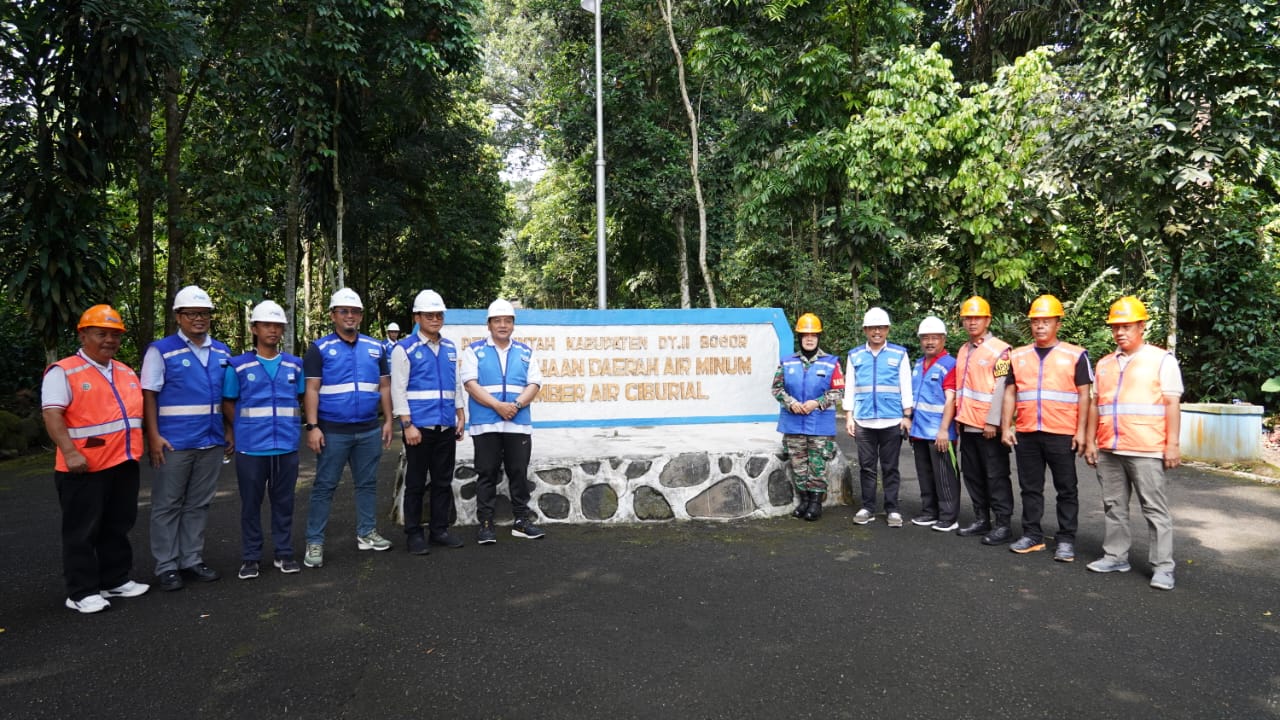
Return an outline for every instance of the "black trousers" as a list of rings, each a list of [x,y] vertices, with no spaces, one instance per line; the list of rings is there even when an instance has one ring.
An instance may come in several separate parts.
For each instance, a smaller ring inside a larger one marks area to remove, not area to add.
[[[1055,537],[1058,542],[1074,542],[1078,519],[1078,499],[1075,454],[1071,448],[1072,436],[1039,432],[1024,433],[1018,432],[1015,450],[1022,504],[1022,534],[1037,540],[1044,539],[1041,524],[1044,506],[1045,467],[1051,471],[1056,492],[1056,508],[1058,531]]]
[[[898,512],[900,487],[899,456],[902,440],[902,429],[897,425],[888,428],[874,429],[857,426],[855,439],[858,452],[862,508],[874,513],[876,504],[877,469],[884,493],[884,508],[886,512]]]
[[[939,452],[932,440],[912,438],[910,442],[913,452],[921,496],[923,514],[936,517],[940,525],[947,526],[958,521],[960,506],[960,479],[952,462],[951,452]]]
[[[996,526],[1010,526],[1013,509],[1012,484],[1010,474],[1009,449],[1000,442],[999,434],[989,439],[983,437],[981,433],[960,432],[961,468],[965,487],[971,499],[977,520],[989,519],[993,513]]]
[[[55,471],[55,483],[62,512],[61,538],[64,575],[68,598],[78,601],[101,590],[114,588],[127,582],[132,568],[132,550],[128,535],[136,522],[140,475],[138,461],[127,461],[111,468],[89,473],[67,473]]]
[[[452,427],[437,428],[420,427],[421,441],[416,445],[405,445],[406,459],[406,471],[404,501],[404,525],[406,534],[421,533],[423,500],[427,492],[429,476],[430,530],[431,534],[441,534],[449,528],[453,507],[452,481],[456,456],[456,429]]]
[[[516,433],[485,433],[473,436],[475,461],[475,469],[478,475],[476,491],[477,509],[477,520],[493,520],[498,485],[501,480],[504,468],[508,481],[513,517],[519,519],[528,517],[530,513],[528,505],[532,491],[526,475],[531,454],[531,435]]]

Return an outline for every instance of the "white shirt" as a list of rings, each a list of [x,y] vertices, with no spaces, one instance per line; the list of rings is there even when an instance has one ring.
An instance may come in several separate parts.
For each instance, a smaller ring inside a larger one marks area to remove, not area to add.
[[[142,389],[157,392],[161,391],[165,383],[165,368],[164,359],[154,343],[147,348],[139,375]],[[189,347],[202,365],[207,367],[212,339],[207,333],[202,344],[196,346],[180,329],[177,334]]]
[[[407,417],[411,415],[407,396],[407,387],[409,379],[411,364],[404,348],[397,343],[393,346],[390,358],[391,397],[393,406],[393,415],[400,417]],[[455,399],[455,408],[460,409],[464,408],[466,395],[460,373],[455,373],[456,378]],[[418,336],[424,346],[438,357],[441,345],[439,341],[433,342],[419,330]]]
[[[510,421],[477,425],[473,423],[470,428],[471,435],[499,432],[503,433],[532,434],[532,427]],[[463,385],[469,381],[478,379],[478,360],[472,347],[468,345],[463,351],[459,371],[459,382]],[[541,386],[543,379],[537,360],[531,359],[526,386],[533,385]],[[497,355],[500,366],[505,373],[510,344],[505,348],[499,348],[494,344],[491,335],[486,338],[486,346],[493,348]]]

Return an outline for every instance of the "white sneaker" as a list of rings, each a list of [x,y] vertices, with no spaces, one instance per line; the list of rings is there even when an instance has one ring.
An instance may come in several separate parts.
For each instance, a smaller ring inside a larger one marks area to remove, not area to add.
[[[104,590],[100,592],[101,597],[105,598],[118,597],[124,597],[129,598],[139,596],[147,592],[151,586],[129,580],[119,586],[108,590]]]
[[[95,594],[84,597],[78,601],[68,598],[65,603],[66,607],[84,614],[89,614],[96,613],[109,608],[111,603],[99,595]]]
[[[897,512],[890,512],[887,516],[887,523],[889,527],[895,528],[899,528],[903,526],[903,518],[901,514]]]
[[[865,525],[869,523],[873,520],[874,516],[872,512],[865,509],[860,509],[854,517],[853,522],[860,525]]]

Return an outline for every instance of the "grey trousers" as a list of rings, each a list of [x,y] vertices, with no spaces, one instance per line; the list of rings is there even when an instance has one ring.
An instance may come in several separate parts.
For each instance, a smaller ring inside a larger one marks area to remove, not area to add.
[[[206,449],[166,452],[164,465],[153,468],[151,502],[150,541],[156,576],[168,571],[188,568],[203,562],[204,537],[209,508],[216,491],[217,481],[221,470],[224,448],[220,446]]]
[[[1172,518],[1168,510],[1163,459],[1119,455],[1104,451],[1098,453],[1097,474],[1102,490],[1105,532],[1103,548],[1106,559],[1128,562],[1131,539],[1129,507],[1131,494],[1136,491],[1141,509],[1149,530],[1149,560],[1153,571],[1174,571]]]

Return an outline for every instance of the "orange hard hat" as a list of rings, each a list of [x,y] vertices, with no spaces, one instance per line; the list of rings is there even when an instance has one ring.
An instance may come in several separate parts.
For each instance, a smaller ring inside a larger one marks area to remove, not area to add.
[[[1124,296],[1111,305],[1106,324],[1121,324],[1149,320],[1149,315],[1143,303],[1137,298],[1133,296]]]
[[[98,327],[118,330],[122,332],[126,330],[119,313],[109,305],[101,304],[90,307],[84,312],[80,318],[77,326],[77,330],[87,327]]]
[[[1027,318],[1050,318],[1055,317],[1062,318],[1065,314],[1064,309],[1062,304],[1054,295],[1041,295],[1034,300],[1028,313]]]
[[[961,309],[959,315],[962,317],[991,317],[991,312],[989,303],[983,297],[975,295],[969,298],[962,303]]]
[[[800,333],[822,333],[822,325],[818,315],[811,313],[805,313],[799,317],[795,327],[795,332]]]

